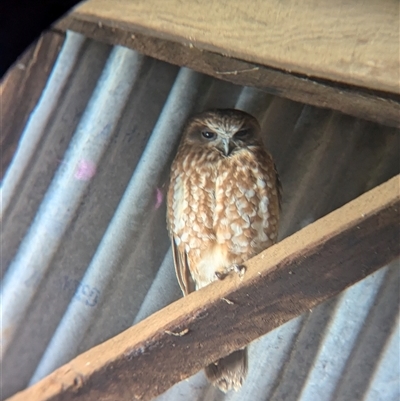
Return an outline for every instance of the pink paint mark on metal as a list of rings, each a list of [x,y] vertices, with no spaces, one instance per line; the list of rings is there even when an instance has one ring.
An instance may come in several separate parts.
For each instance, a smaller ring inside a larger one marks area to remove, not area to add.
[[[161,190],[162,189],[156,188],[156,200],[155,209],[157,210],[161,205],[163,201],[163,194]]]
[[[79,162],[74,175],[75,178],[82,181],[87,181],[91,179],[96,173],[96,165],[92,162],[88,160],[83,159],[79,161]]]

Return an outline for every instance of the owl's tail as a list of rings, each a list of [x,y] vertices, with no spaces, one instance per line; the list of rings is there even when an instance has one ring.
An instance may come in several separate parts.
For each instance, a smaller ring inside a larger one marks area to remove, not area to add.
[[[242,385],[246,376],[248,368],[247,355],[247,349],[245,348],[234,352],[226,357],[222,358],[206,367],[205,370],[206,375],[210,382],[222,391],[226,393],[227,391],[232,390],[238,391]]]

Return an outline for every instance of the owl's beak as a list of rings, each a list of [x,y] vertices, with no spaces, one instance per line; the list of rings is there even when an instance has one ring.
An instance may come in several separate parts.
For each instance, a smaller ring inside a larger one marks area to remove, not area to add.
[[[220,142],[222,142],[221,145],[222,145],[220,149],[222,150],[225,156],[229,156],[236,146],[234,142],[226,138],[225,138]]]

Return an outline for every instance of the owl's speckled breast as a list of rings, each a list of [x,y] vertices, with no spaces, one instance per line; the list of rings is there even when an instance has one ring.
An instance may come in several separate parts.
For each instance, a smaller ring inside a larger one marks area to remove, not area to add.
[[[222,159],[218,164],[218,175],[216,179],[216,205],[214,213],[214,228],[218,244],[229,241],[229,251],[235,255],[240,256],[246,255],[246,260],[276,242],[276,235],[279,209],[274,166],[271,158],[268,153],[258,148],[253,151],[245,148],[228,158]]]
[[[179,246],[187,253],[192,272],[196,275],[195,281],[205,285],[215,279],[215,272],[235,263],[241,263],[270,246],[276,242],[279,209],[274,166],[270,155],[262,149],[256,148],[250,150],[246,148],[236,152],[229,157],[224,157],[218,152],[191,154],[191,158],[185,157],[183,164],[186,168],[172,180],[174,184],[174,194],[173,203],[175,212],[171,228]]]

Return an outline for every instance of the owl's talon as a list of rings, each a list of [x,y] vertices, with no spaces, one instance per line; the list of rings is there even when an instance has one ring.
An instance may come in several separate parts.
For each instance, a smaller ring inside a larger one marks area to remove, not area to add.
[[[216,273],[215,271],[215,275],[217,279],[221,281],[225,279],[228,274],[227,272],[221,272],[217,271]]]
[[[238,277],[243,277],[246,271],[246,267],[243,265],[235,265],[237,264],[233,265],[233,270],[240,276]]]
[[[219,271],[215,272],[215,275],[218,280],[223,280],[228,275],[232,272],[236,272],[241,279],[244,275],[246,271],[246,267],[243,265],[234,264],[227,267],[226,267],[224,271]]]

